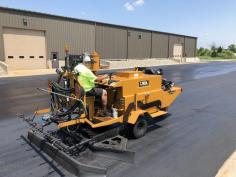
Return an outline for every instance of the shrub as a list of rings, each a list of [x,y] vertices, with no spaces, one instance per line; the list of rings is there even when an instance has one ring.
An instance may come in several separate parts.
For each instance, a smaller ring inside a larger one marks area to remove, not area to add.
[[[197,50],[197,55],[199,56],[203,56],[204,48],[203,49],[202,47]]]
[[[204,52],[204,56],[210,56],[211,52],[210,50],[206,48]]]
[[[221,51],[223,52],[217,53],[217,57],[224,58],[225,59],[229,59],[234,58],[234,53],[232,51],[226,50]]]
[[[235,56],[233,51],[232,50],[234,50],[235,45],[231,44],[228,48],[231,48],[231,51],[230,49],[222,49],[224,48],[220,46],[218,47],[217,47],[214,45],[211,46],[211,49],[204,48],[202,47],[197,50],[197,55],[201,57],[201,56],[204,57],[214,57],[212,58],[216,57],[225,59],[229,59],[236,58],[236,56]]]
[[[232,44],[228,46],[228,49],[232,52],[236,53],[236,45],[234,44]]]
[[[200,56],[210,56],[210,50],[206,48],[202,48],[202,47],[197,50],[197,55]]]
[[[213,50],[211,53],[211,57],[217,57],[217,54],[216,50]]]

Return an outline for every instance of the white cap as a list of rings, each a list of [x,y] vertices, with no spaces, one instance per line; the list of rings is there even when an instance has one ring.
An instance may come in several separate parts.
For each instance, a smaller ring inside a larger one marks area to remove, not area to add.
[[[87,54],[86,53],[83,59],[84,62],[90,62],[91,60],[90,56]]]

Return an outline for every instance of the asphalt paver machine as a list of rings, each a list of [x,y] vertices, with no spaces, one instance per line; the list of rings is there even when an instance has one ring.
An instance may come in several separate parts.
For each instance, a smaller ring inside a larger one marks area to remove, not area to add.
[[[72,173],[78,175],[84,172],[100,174],[106,174],[107,169],[101,166],[97,166],[86,163],[81,159],[87,156],[86,151],[111,156],[118,160],[129,162],[134,162],[134,152],[127,149],[127,143],[129,138],[139,138],[145,135],[151,120],[158,119],[163,116],[168,114],[168,108],[182,91],[182,88],[176,86],[170,81],[163,79],[163,73],[161,69],[140,67],[135,68],[132,70],[116,71],[109,74],[109,78],[97,83],[96,86],[106,90],[108,97],[108,108],[112,113],[112,117],[103,117],[99,116],[100,104],[100,99],[93,96],[87,96],[78,82],[77,77],[73,70],[77,64],[83,62],[85,55],[69,55],[66,49],[65,66],[57,70],[58,78],[54,81],[49,81],[47,89],[37,88],[48,93],[50,97],[50,108],[35,111],[33,118],[22,115],[18,116],[28,123],[31,127],[28,132],[28,139],[65,168]],[[96,74],[100,68],[100,57],[95,51],[89,56],[92,62],[87,66]]]

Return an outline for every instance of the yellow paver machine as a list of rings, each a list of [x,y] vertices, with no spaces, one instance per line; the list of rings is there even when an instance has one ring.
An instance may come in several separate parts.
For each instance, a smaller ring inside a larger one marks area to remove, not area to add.
[[[100,71],[100,59],[98,54],[94,52],[90,55],[70,55],[66,50],[65,66],[57,70],[58,78],[56,81],[49,81],[48,89],[38,88],[41,90],[49,93],[51,98],[50,108],[36,111],[32,118],[21,116],[31,127],[28,133],[29,140],[40,148],[65,168],[71,172],[77,175],[84,171],[105,174],[108,169],[83,163],[79,160],[81,154],[88,150],[94,153],[108,154],[122,161],[132,162],[134,158],[134,152],[128,150],[126,146],[129,138],[140,138],[146,134],[149,124],[167,114],[168,108],[182,91],[182,88],[174,86],[173,82],[163,79],[163,74],[161,69],[138,67],[130,70],[116,71],[109,70],[109,78],[96,83],[96,87],[102,88],[106,90],[108,99],[107,108],[113,113],[108,117],[103,117],[99,116],[100,104],[100,99],[93,96],[87,96],[77,79],[76,75],[73,71],[75,66],[79,63],[83,62],[84,57],[91,57],[91,63],[87,66],[97,75]],[[102,70],[105,74],[108,70]]]

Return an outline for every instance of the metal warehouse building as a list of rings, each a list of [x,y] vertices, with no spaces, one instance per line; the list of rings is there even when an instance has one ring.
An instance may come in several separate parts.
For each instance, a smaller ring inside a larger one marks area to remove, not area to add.
[[[79,54],[85,52],[97,51],[103,59],[113,59],[164,58],[170,58],[195,57],[196,51],[197,38],[189,36],[167,33],[144,29],[108,24],[65,17],[28,11],[1,7],[0,8],[0,65],[5,63],[9,70],[26,69],[41,69],[54,67],[53,62],[64,59],[64,45],[68,44],[71,54]]]

